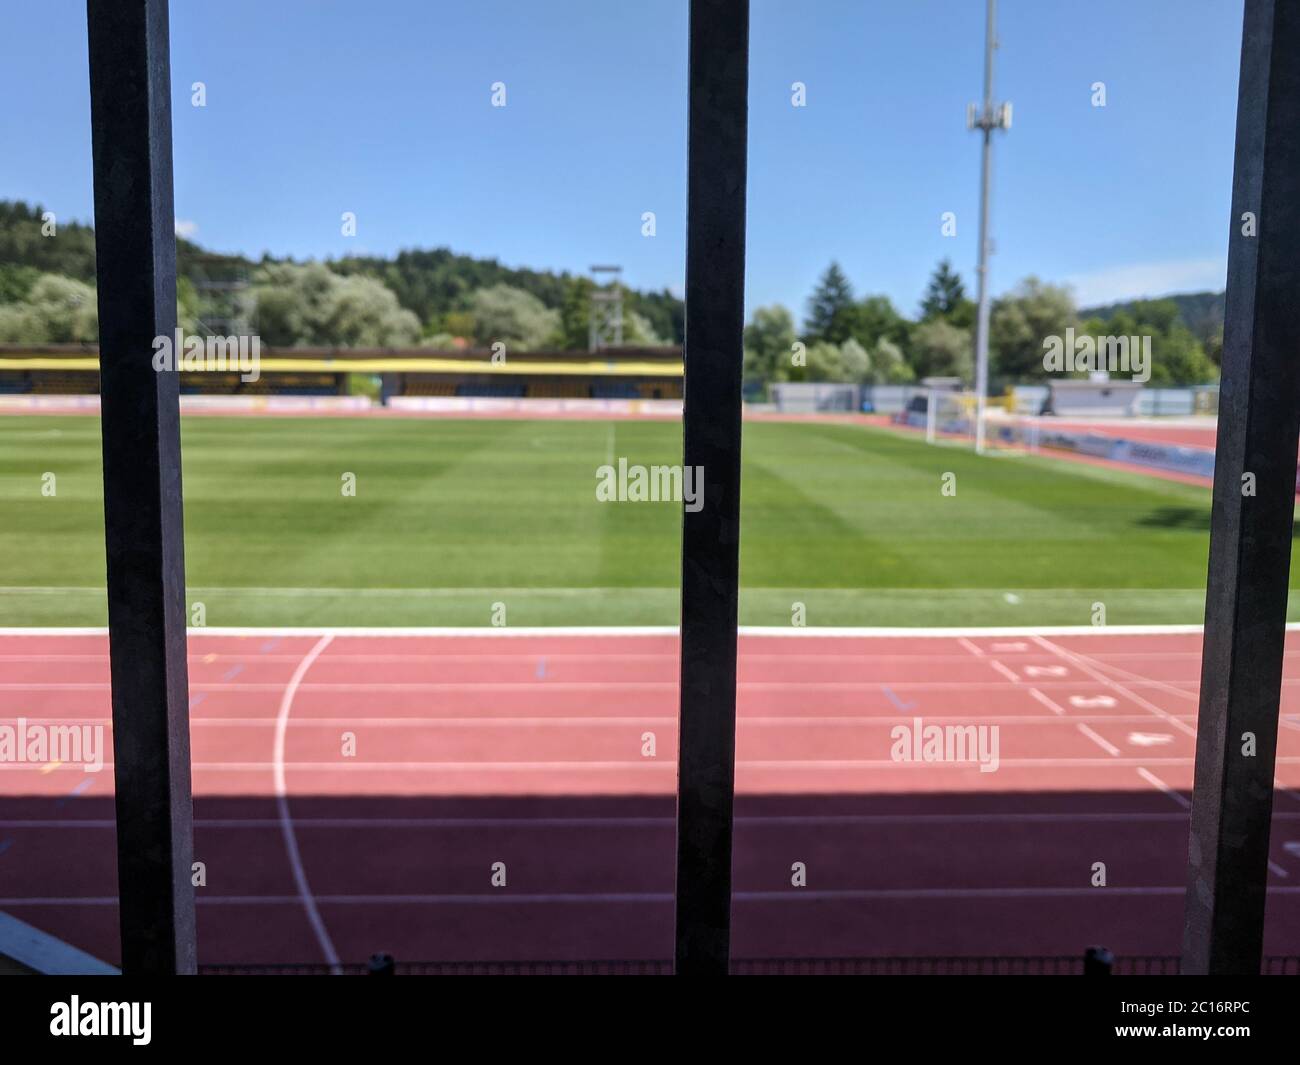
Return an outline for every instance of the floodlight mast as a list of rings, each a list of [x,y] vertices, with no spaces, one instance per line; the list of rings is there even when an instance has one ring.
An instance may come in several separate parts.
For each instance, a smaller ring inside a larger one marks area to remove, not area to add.
[[[996,31],[996,0],[987,0],[986,44],[983,106],[969,104],[967,112],[967,129],[979,129],[983,134],[977,287],[978,308],[975,340],[976,354],[976,425],[975,444],[977,453],[983,453],[985,445],[985,410],[988,387],[988,341],[990,314],[988,278],[988,262],[992,241],[989,231],[989,217],[991,190],[992,132],[997,129],[1009,130],[1011,123],[1011,103],[1005,103],[995,106],[993,102],[994,53],[998,46]]]
[[[621,347],[623,343],[623,306],[620,265],[595,264],[589,267],[593,276],[594,286],[590,294],[589,350],[594,353],[609,347]],[[610,277],[607,287],[602,287],[602,275]]]

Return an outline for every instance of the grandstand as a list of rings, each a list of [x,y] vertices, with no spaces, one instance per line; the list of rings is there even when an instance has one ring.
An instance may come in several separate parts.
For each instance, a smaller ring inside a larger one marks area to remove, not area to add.
[[[347,396],[366,389],[357,381],[378,381],[381,403],[395,397],[454,397],[578,399],[681,400],[682,396],[682,352],[679,347],[629,348],[603,351],[598,359],[560,350],[511,353],[500,362],[487,350],[446,351],[434,349],[263,347],[257,380],[243,380],[238,372],[189,371],[180,379],[182,395],[250,395]],[[0,345],[0,395],[99,395],[98,349],[91,345],[4,345]]]

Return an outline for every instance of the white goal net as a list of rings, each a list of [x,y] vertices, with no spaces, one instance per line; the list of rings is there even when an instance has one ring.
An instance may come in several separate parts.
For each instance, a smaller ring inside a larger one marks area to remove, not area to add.
[[[976,437],[977,397],[975,391],[961,391],[930,389],[927,396],[926,419],[926,442],[934,443],[943,441],[973,445]]]

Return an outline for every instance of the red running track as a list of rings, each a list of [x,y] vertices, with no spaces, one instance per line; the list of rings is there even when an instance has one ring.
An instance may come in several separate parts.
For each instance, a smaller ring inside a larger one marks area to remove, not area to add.
[[[1197,448],[1215,451],[1217,430],[1215,423],[1207,421],[1201,424],[1180,423],[1171,425],[1158,422],[1137,420],[1117,420],[1099,421],[1041,418],[1039,424],[1046,427],[1094,433],[1098,435],[1173,446]]]
[[[198,895],[200,961],[207,963],[357,961],[380,949],[410,960],[654,959],[671,957],[677,662],[674,635],[199,635],[189,641],[197,855],[207,873]],[[733,954],[744,957],[1018,954],[1075,954],[1094,942],[1126,955],[1179,953],[1200,636],[1107,631],[1041,636],[742,636],[740,668]],[[95,774],[76,764],[0,765],[0,908],[113,962],[118,955],[111,763]],[[33,634],[0,636],[0,724],[106,723],[109,702],[105,636]],[[1266,945],[1269,954],[1300,954],[1300,647],[1291,646],[1286,661]],[[998,727],[999,766],[892,761],[892,727],[922,723]],[[792,865],[804,863],[807,886],[792,886]],[[493,863],[505,863],[506,885],[492,886]],[[1094,863],[1105,863],[1106,887],[1093,886]]]

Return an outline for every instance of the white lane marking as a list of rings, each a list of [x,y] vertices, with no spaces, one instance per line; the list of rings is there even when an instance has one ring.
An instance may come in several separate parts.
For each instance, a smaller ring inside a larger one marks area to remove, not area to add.
[[[970,640],[964,637],[959,637],[958,644],[977,657],[983,657],[984,653],[979,647]]]
[[[1183,795],[1173,789],[1168,785],[1146,769],[1138,766],[1137,772],[1143,779],[1167,795],[1185,809],[1191,810],[1191,803]]]
[[[1195,702],[1199,700],[1199,679],[1180,683],[1192,685],[1195,690],[1189,691],[1179,688],[1175,684],[1147,678],[1117,666],[1077,652],[1069,652],[1076,656],[1082,663],[1086,663],[1100,670],[1106,670],[1131,682],[1158,689]],[[1199,663],[1199,653],[1196,657]]]
[[[1042,646],[1061,657],[1092,677],[1104,686],[1131,700],[1190,736],[1195,736],[1195,729],[1139,695],[1086,664],[1077,655],[1039,636],[1032,638]]]
[[[1011,670],[998,661],[989,659],[990,665],[1005,677],[1015,684],[1020,684],[1020,678]]]
[[[1066,716],[1065,710],[1058,704],[1036,688],[1028,689],[1030,695],[1038,701],[1049,708],[1056,714],[1062,716]]]
[[[1127,742],[1132,745],[1142,747],[1164,746],[1173,743],[1174,737],[1167,733],[1148,733],[1135,731],[1128,734]]]
[[[1109,696],[1076,696],[1069,696],[1070,705],[1080,709],[1103,708],[1114,708],[1117,704],[1116,700]]]
[[[312,665],[334,638],[327,633],[319,639],[302,659],[285,688],[277,714],[273,748],[273,779],[281,829],[287,853],[300,899],[317,940],[333,972],[341,973],[340,960],[312,895],[302,863],[288,805],[285,769],[285,750],[288,720],[294,697],[305,675]]]
[[[1082,733],[1113,756],[1117,756],[1121,755],[1120,749],[1114,746],[1085,724],[1080,722],[1076,726]]]

